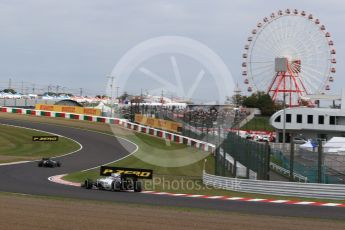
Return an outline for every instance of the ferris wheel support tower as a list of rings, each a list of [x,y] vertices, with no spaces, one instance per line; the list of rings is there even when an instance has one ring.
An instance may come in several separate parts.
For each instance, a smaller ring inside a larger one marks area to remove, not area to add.
[[[289,62],[289,58],[275,58],[275,70],[276,74],[269,86],[267,93],[271,96],[273,100],[276,100],[281,93],[284,97],[288,95],[289,97],[289,104],[291,108],[293,105],[293,94],[297,94],[300,99],[303,95],[308,94],[307,90],[300,76],[299,76],[301,61],[299,60],[294,60]],[[296,102],[300,105],[301,101]]]

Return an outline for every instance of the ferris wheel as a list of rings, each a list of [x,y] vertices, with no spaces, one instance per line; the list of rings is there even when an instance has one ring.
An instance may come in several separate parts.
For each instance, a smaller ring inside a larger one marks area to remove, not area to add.
[[[331,38],[331,34],[326,31],[326,27],[316,18],[312,14],[308,14],[304,11],[286,9],[285,11],[280,10],[276,13],[272,13],[269,17],[264,17],[251,32],[244,47],[242,67],[242,74],[244,78],[244,83],[248,85],[247,92],[258,91],[264,91],[270,94],[273,100],[285,100],[287,95],[290,106],[300,105],[303,97],[309,94],[323,94],[330,89],[330,83],[334,81],[335,66],[336,62],[334,43]]]

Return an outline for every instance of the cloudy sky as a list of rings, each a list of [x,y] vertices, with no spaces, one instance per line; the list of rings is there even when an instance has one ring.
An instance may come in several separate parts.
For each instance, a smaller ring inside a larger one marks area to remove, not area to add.
[[[224,62],[235,82],[239,82],[242,87],[241,68],[241,57],[246,38],[258,21],[279,9],[294,8],[305,10],[316,15],[331,33],[337,49],[337,65],[336,84],[331,85],[333,93],[338,93],[343,85],[345,88],[345,81],[342,77],[345,72],[342,61],[345,57],[344,39],[345,3],[339,0],[291,1],[261,0],[241,0],[237,1],[221,0],[176,0],[172,1],[154,0],[97,0],[0,0],[0,88],[7,86],[10,77],[14,85],[23,81],[26,87],[35,85],[37,88],[49,85],[59,85],[71,89],[83,88],[90,93],[102,93],[106,91],[107,80],[106,76],[110,74],[115,66],[130,49],[146,40],[161,36],[180,36],[196,40],[209,48]],[[138,69],[142,67],[172,82],[177,79],[172,77],[174,73],[170,65],[173,56],[178,65],[184,87],[191,88],[194,80],[203,68],[198,62],[182,55],[163,54],[144,61],[138,68],[133,70],[129,85],[119,89],[120,94],[125,90],[136,94],[142,89],[155,93],[164,89]],[[192,97],[198,100],[217,100],[217,96],[211,88],[216,84],[210,83],[213,74],[206,70],[203,78]]]

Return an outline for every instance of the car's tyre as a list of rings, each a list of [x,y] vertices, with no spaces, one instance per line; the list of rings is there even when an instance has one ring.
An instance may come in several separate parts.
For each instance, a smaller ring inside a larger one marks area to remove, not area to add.
[[[87,189],[91,189],[92,187],[93,182],[92,181],[91,179],[86,179],[84,183],[84,187]]]
[[[61,167],[61,163],[59,162],[57,162],[57,167]]]
[[[134,184],[134,192],[142,192],[142,185],[141,181],[135,181]]]
[[[121,191],[121,182],[117,181],[116,182],[112,182],[111,186],[111,190],[114,191]]]
[[[43,163],[42,162],[38,162],[38,167],[42,167],[43,165]]]

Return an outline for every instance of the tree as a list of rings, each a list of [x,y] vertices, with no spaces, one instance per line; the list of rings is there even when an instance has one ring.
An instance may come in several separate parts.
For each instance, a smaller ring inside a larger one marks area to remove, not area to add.
[[[260,108],[261,112],[262,115],[266,115],[269,116],[273,114],[275,110],[275,105],[271,97],[267,94],[261,94],[263,95],[259,95],[257,103],[259,108]]]
[[[276,110],[276,106],[270,95],[264,92],[256,92],[258,93],[253,93],[251,96],[247,97],[244,98],[243,101],[242,105],[249,108],[259,108],[261,112],[262,115],[269,116],[273,114]]]
[[[245,98],[246,97],[239,94],[236,94],[231,97],[231,102],[237,106],[243,105],[243,103]]]
[[[245,107],[252,108],[258,108],[257,101],[258,101],[258,97],[256,93],[253,93],[253,94],[247,97],[244,97],[242,105]]]
[[[126,91],[118,98],[123,101],[127,99],[129,95]]]
[[[6,93],[16,94],[17,92],[13,89],[7,88],[9,89],[4,89],[3,92]]]

